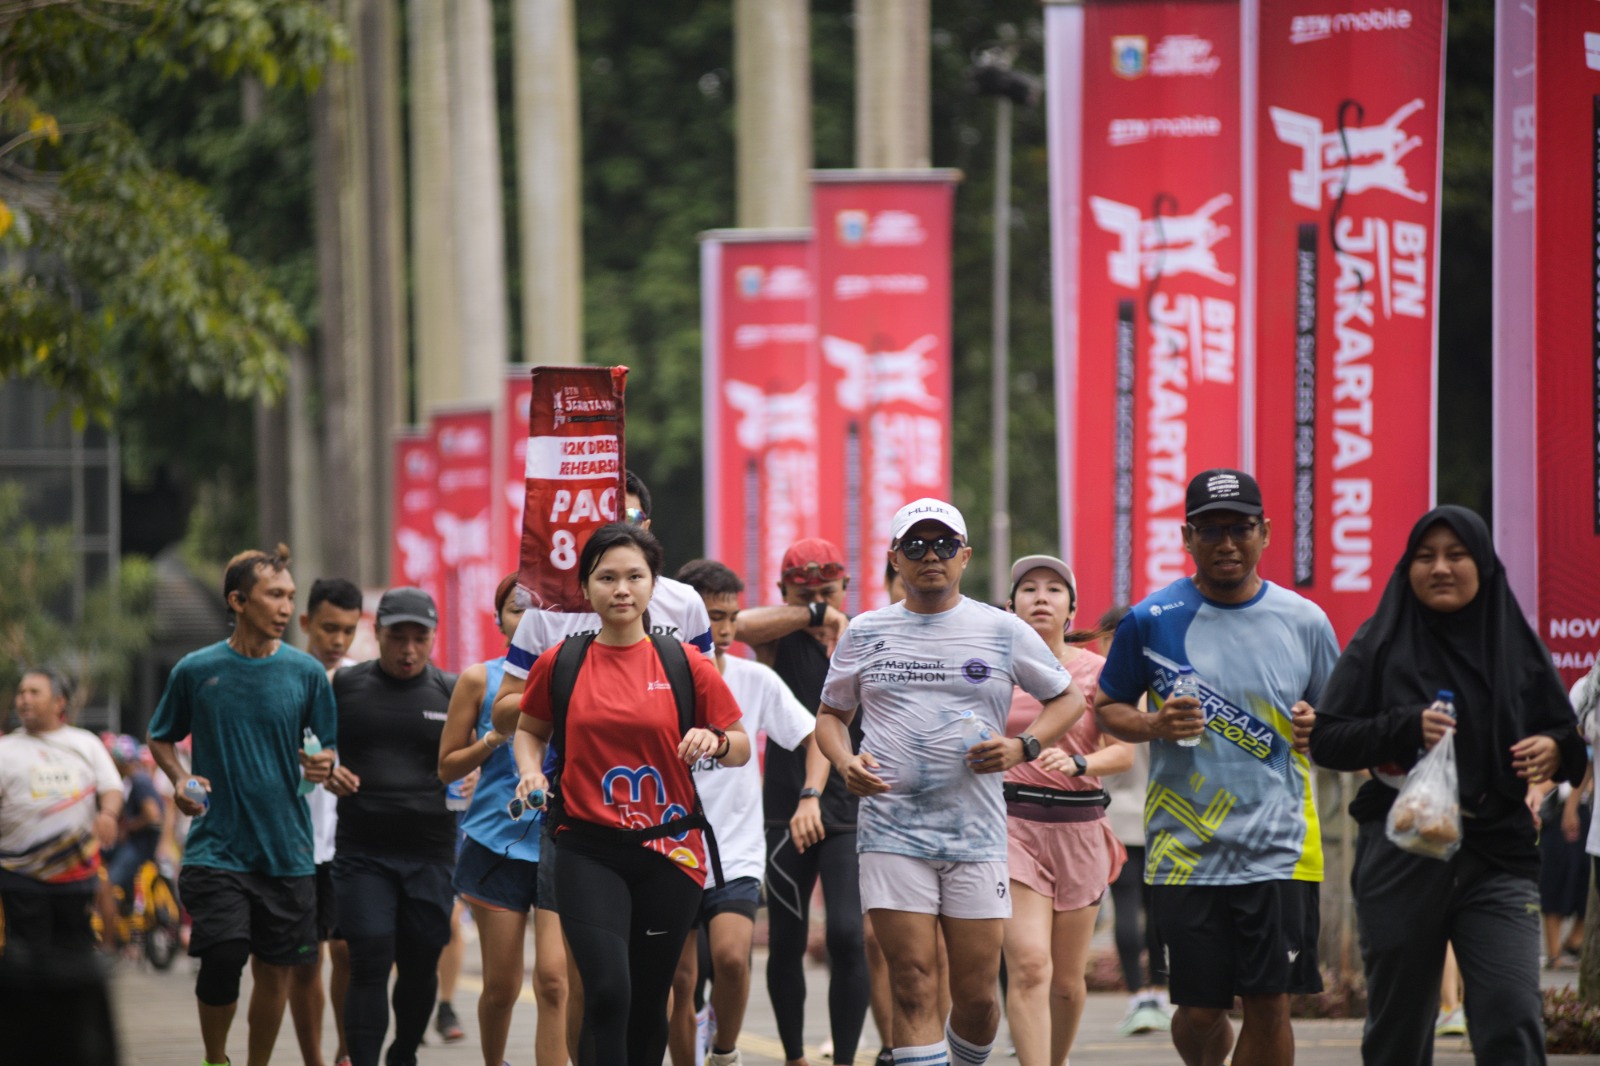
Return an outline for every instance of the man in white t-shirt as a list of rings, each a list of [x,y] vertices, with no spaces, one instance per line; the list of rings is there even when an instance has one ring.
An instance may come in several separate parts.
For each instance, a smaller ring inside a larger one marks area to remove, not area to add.
[[[924,498],[903,506],[892,519],[889,558],[907,588],[904,602],[856,617],[833,653],[816,728],[817,745],[862,802],[859,819],[861,897],[889,963],[894,1003],[893,1061],[921,1066],[977,1066],[988,1061],[1000,1015],[996,992],[1005,917],[1010,917],[1002,772],[1051,748],[1086,710],[1082,694],[1039,636],[1018,617],[961,596],[960,581],[971,555],[962,514],[947,502]],[[1044,704],[1030,734],[1006,739],[1003,730],[1015,685]],[[941,1033],[936,1008],[936,929],[943,929],[949,958],[952,1008]],[[859,755],[851,752],[847,725],[860,710],[864,735]]]
[[[103,743],[94,733],[66,724],[71,685],[61,673],[36,667],[22,673],[14,703],[22,728],[0,738],[0,904],[4,911],[6,953],[16,961],[41,963],[62,952],[91,952],[94,942],[90,913],[101,865],[100,849],[115,846],[124,799],[122,779]]]
[[[749,995],[751,948],[766,859],[761,774],[756,759],[734,768],[706,758],[693,768],[695,781],[719,851],[724,882],[708,879],[698,920],[686,939],[674,985],[671,1051],[674,1066],[700,1066],[703,1056],[697,1054],[694,1000],[699,958],[697,928],[707,928],[712,966],[710,1005],[715,1020],[709,1043],[709,1066],[732,1066],[742,1061],[736,1047]],[[725,654],[734,641],[743,581],[724,564],[702,559],[685,564],[676,576],[700,594],[709,615],[716,663],[743,713],[743,725],[752,736],[764,732],[769,743],[805,754],[816,722],[772,669],[758,662]]]

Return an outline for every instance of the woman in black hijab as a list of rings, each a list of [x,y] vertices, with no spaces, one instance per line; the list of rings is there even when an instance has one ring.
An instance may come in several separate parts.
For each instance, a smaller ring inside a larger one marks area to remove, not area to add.
[[[1483,519],[1469,509],[1445,505],[1418,520],[1375,613],[1352,638],[1325,690],[1311,738],[1312,760],[1333,770],[1374,770],[1349,807],[1360,828],[1351,880],[1370,999],[1362,1050],[1365,1066],[1416,1066],[1432,1062],[1433,1029],[1446,941],[1454,944],[1466,989],[1470,1035],[1477,1063],[1498,1066],[1545,1062],[1538,955],[1540,927],[1536,833],[1525,799],[1528,782],[1581,779],[1586,751],[1554,664],[1515,602]],[[1454,726],[1464,833],[1462,849],[1447,863],[1399,850],[1385,836],[1385,819],[1405,772]],[[1441,688],[1453,691],[1457,720],[1428,708]]]

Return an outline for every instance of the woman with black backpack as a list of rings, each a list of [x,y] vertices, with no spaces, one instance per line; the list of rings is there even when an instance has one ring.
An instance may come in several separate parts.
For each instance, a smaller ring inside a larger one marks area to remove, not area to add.
[[[575,636],[539,656],[529,674],[513,750],[521,773],[516,797],[537,802],[536,792],[548,791],[553,840],[562,853],[555,872],[562,927],[585,989],[582,1062],[657,1066],[667,1042],[666,1004],[679,954],[700,902],[709,863],[717,861],[689,768],[702,757],[741,766],[751,754],[735,700],[711,660],[689,645],[650,638],[646,612],[664,557],[659,541],[643,528],[613,522],[596,531],[579,555],[578,576],[585,596],[601,619],[599,634]],[[558,753],[557,770],[548,784],[540,769],[548,742]]]

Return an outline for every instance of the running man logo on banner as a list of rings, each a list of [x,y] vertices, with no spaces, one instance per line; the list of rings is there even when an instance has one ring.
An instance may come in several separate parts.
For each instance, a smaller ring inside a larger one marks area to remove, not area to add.
[[[1063,553],[1079,572],[1082,610],[1094,615],[1115,604],[1134,603],[1189,571],[1182,540],[1184,492],[1191,473],[1211,466],[1241,466],[1244,443],[1244,272],[1238,7],[1223,1],[1157,4],[1114,2],[1046,8],[1057,317],[1057,405],[1061,456]]]
[[[1259,84],[1246,90],[1260,102],[1256,121],[1258,269],[1255,468],[1281,547],[1263,557],[1262,574],[1295,587],[1323,607],[1343,641],[1375,610],[1391,560],[1402,551],[1411,523],[1433,502],[1435,329],[1444,0],[1409,6],[1404,19],[1325,19],[1308,0],[1245,5],[1245,19],[1260,17]]]
[[[518,581],[529,593],[535,609],[576,612],[589,611],[577,581],[577,560],[589,536],[602,525],[622,519],[625,496],[624,393],[627,367],[533,367],[524,475],[526,488]]]
[[[436,498],[431,527],[437,543],[443,596],[436,601],[440,616],[439,631],[445,638],[445,648],[436,654],[445,669],[456,670],[491,657],[501,638],[492,616],[493,595],[497,582],[491,550],[492,474],[491,444],[493,415],[489,409],[472,408],[437,412],[432,419],[432,440],[436,463]]]

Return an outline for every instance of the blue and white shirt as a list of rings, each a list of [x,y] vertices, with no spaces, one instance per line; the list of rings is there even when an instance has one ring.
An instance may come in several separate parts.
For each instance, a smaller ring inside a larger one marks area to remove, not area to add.
[[[1135,704],[1147,692],[1152,714],[1165,703],[1181,666],[1190,665],[1200,680],[1208,724],[1199,746],[1187,748],[1160,739],[1150,743],[1150,774],[1144,809],[1147,884],[1221,885],[1277,880],[1322,881],[1323,857],[1309,758],[1293,751],[1291,708],[1302,699],[1314,707],[1339,655],[1338,641],[1324,612],[1312,602],[1269,581],[1245,604],[1222,604],[1205,599],[1188,576],[1147,597],[1130,611],[1118,628],[1099,682],[1101,692],[1116,702]]]
[[[967,765],[958,719],[969,710],[1002,737],[1015,685],[1044,702],[1063,694],[1072,678],[1035,631],[1014,615],[964,597],[954,608],[934,615],[913,613],[901,603],[853,618],[834,652],[822,694],[823,703],[842,710],[861,710],[863,732],[862,751],[871,753],[881,766],[873,772],[891,786],[890,792],[862,799],[858,824],[858,851],[893,853],[937,861],[1004,862],[1007,856],[1002,774],[975,774]]]

